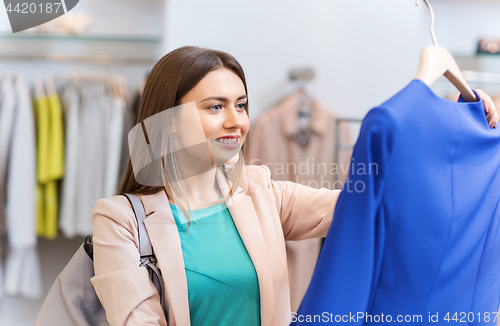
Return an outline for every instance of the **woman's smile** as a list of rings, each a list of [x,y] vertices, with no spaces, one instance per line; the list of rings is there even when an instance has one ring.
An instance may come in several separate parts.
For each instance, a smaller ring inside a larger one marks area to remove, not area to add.
[[[239,143],[240,136],[238,135],[233,136],[229,135],[230,136],[225,136],[215,139],[215,143],[216,142],[222,146],[229,149],[234,149],[238,148],[240,144]]]

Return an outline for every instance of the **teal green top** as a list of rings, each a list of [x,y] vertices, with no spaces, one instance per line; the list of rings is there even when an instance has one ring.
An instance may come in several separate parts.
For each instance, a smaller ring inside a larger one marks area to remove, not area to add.
[[[188,221],[176,205],[170,204],[172,211],[180,236],[187,281],[191,326],[225,325],[252,326],[260,326],[260,296],[257,275],[253,264],[226,205],[224,203],[196,210],[194,217],[188,231]]]

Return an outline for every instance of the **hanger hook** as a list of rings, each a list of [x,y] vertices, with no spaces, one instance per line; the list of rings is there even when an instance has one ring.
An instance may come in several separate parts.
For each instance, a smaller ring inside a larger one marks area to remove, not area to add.
[[[428,1],[429,0],[423,0],[424,2],[427,6],[429,10],[431,19],[430,30],[432,39],[435,46],[437,46],[438,45],[434,31],[434,27],[433,29],[434,23],[434,13],[431,6]],[[416,6],[418,6],[418,4],[419,0],[416,0]]]

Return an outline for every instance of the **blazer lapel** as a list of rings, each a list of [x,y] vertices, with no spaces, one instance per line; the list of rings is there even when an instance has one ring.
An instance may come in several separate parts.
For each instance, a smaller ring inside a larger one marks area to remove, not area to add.
[[[258,279],[260,296],[261,326],[269,326],[273,325],[275,302],[274,288],[271,270],[269,266],[270,262],[266,244],[261,229],[257,215],[251,197],[243,193],[243,189],[239,186],[237,191],[226,203],[234,222],[252,261],[256,271]],[[221,173],[217,173],[217,179],[219,187],[225,196],[229,193],[229,187]]]
[[[176,224],[171,211],[167,197],[163,191],[156,194],[141,197],[147,214],[151,214],[145,220],[145,225],[158,262],[160,267],[166,290],[166,294],[170,308],[169,315],[169,326],[173,318],[177,326],[190,325],[190,321],[188,292],[186,276],[181,244]]]

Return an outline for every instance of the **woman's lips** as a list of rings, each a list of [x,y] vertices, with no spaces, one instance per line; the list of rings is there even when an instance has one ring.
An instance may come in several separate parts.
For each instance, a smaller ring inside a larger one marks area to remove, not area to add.
[[[215,142],[220,145],[228,149],[235,149],[239,147],[239,137],[232,137],[230,138],[219,138],[215,139]],[[222,141],[226,140],[233,140],[235,139],[234,143],[226,143]]]

